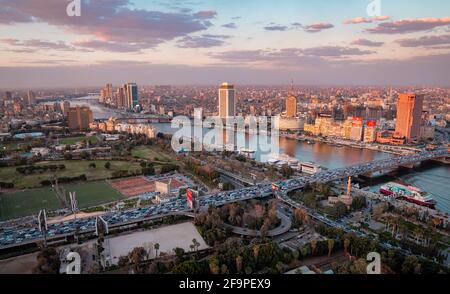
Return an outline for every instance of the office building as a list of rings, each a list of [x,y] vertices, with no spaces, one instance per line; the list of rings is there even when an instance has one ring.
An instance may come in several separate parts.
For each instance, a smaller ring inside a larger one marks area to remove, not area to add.
[[[68,126],[70,130],[86,130],[90,127],[89,126],[93,121],[93,116],[92,112],[89,107],[85,106],[79,107],[81,106],[76,106],[78,107],[71,107],[68,112]]]
[[[407,142],[417,141],[420,140],[421,135],[420,132],[422,113],[423,107],[423,96],[410,93],[399,94],[397,105],[397,116],[395,132],[397,136],[405,138]]]
[[[116,99],[117,107],[120,108],[124,108],[126,107],[125,90],[123,87],[119,87],[117,90],[116,97],[117,101]]]
[[[287,97],[286,102],[286,117],[296,117],[297,115],[297,98],[293,95],[291,94]]]
[[[194,119],[201,120],[203,120],[203,108],[194,108],[193,113],[194,111],[193,115]]]
[[[31,106],[32,105],[36,104],[35,93],[33,91],[29,90],[27,94],[27,104]]]
[[[364,136],[363,141],[366,143],[372,143],[376,141],[377,137],[377,128],[376,121],[368,121],[364,129]]]
[[[363,121],[362,117],[353,117],[353,121],[351,130],[350,139],[356,141],[361,141],[363,137]]]
[[[67,118],[70,108],[70,102],[68,101],[64,101],[62,104],[61,109],[62,107],[62,112],[65,118],[66,116]]]
[[[12,100],[12,93],[10,91],[6,91],[5,94],[5,100]]]
[[[221,118],[234,117],[236,108],[235,105],[235,93],[234,86],[225,82],[220,86],[219,91],[219,117]]]
[[[135,108],[138,104],[138,88],[136,84],[137,83],[128,83],[125,85],[124,86],[126,90],[125,92],[126,102],[126,108],[131,109]]]

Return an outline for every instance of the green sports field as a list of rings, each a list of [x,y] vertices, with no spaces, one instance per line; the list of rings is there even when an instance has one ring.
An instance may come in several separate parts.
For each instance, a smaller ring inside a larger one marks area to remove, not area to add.
[[[134,157],[139,158],[156,161],[172,162],[173,160],[166,154],[162,152],[155,146],[136,146],[138,147],[134,147],[131,151],[131,155]]]
[[[40,209],[44,208],[48,210],[54,210],[62,207],[52,188],[39,188],[37,189],[31,189],[18,192],[2,194],[0,196],[0,220],[4,220],[31,215],[37,213]],[[62,185],[67,192],[76,192],[79,209],[84,208],[118,200],[125,198],[122,195],[111,187],[106,181],[97,181],[95,182],[89,182],[71,185]]]
[[[96,136],[81,136],[77,137],[71,137],[59,139],[59,144],[66,145],[73,145],[84,140],[89,141],[91,145],[92,144],[96,143],[98,140]]]
[[[54,172],[49,171],[41,173],[36,173],[28,175],[23,175],[16,171],[16,167],[4,167],[0,168],[0,181],[14,183],[14,187],[18,189],[33,188],[41,187],[41,181],[46,180],[54,180],[55,177],[73,177],[85,174],[88,180],[91,181],[110,178],[113,172],[119,170],[127,170],[131,172],[140,171],[141,169],[139,163],[130,161],[116,161],[112,160],[108,162],[112,163],[110,169],[105,169],[105,164],[108,160],[70,160],[66,161],[54,161],[37,163],[36,165],[57,165],[64,164],[66,168],[65,169]],[[89,167],[90,163],[95,163],[96,167],[94,168]]]

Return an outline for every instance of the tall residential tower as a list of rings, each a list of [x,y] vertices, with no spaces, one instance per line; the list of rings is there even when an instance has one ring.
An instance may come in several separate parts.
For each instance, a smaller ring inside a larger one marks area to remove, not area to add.
[[[221,118],[234,117],[235,115],[235,93],[234,86],[225,82],[223,83],[222,83],[219,89],[219,117]]]
[[[405,138],[407,142],[415,141],[419,140],[421,136],[420,132],[422,111],[423,109],[423,96],[409,93],[399,95],[397,106],[397,118],[395,132],[397,136]]]

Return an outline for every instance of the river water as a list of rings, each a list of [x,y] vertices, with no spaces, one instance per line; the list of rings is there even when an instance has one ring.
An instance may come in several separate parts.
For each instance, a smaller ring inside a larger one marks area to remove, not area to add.
[[[246,143],[244,147],[256,150],[255,159],[259,161],[265,162],[271,153],[285,154],[295,158],[302,162],[313,162],[327,168],[332,169],[355,165],[365,162],[387,158],[393,155],[372,150],[354,148],[345,146],[339,147],[324,143],[320,143],[310,144],[292,139],[280,137],[279,140],[271,140],[271,138],[265,135],[247,134],[240,138]],[[432,162],[427,162],[412,170],[400,170],[396,174],[389,176],[385,176],[374,179],[369,185],[373,191],[377,191],[382,184],[394,180],[398,180],[417,187],[430,194],[437,202],[437,208],[443,212],[450,213],[450,166]],[[89,104],[96,119],[105,119],[111,116],[119,116],[115,110],[106,108],[94,103],[89,100],[70,101],[72,105]],[[172,129],[170,123],[163,123],[161,124],[153,124],[159,133],[173,134],[179,129]],[[204,134],[210,132],[219,132],[215,130],[203,129],[197,126],[180,133],[184,136],[188,136],[192,134]],[[202,135],[199,136],[194,135],[197,141]],[[239,138],[233,138],[239,143]],[[226,137],[226,130],[223,135]],[[272,151],[267,147],[272,147]]]

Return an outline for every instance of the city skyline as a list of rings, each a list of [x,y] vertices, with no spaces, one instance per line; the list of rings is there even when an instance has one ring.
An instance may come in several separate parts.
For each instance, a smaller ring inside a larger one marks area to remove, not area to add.
[[[66,2],[54,0],[37,3],[2,0],[0,11],[0,88],[6,88],[13,84],[18,87],[76,86],[95,86],[110,82],[117,84],[124,80],[132,80],[140,84],[215,84],[227,80],[235,84],[282,84],[293,79],[300,85],[429,85],[449,86],[450,62],[450,4],[446,1],[432,1],[433,5],[419,1],[380,1],[380,15],[370,17],[366,11],[369,1],[361,0],[347,1],[345,6],[339,1],[315,1],[311,3],[284,1],[275,7],[268,1],[211,1],[191,2],[135,1],[121,0],[89,2],[81,0],[81,16],[69,17],[66,13]]]

